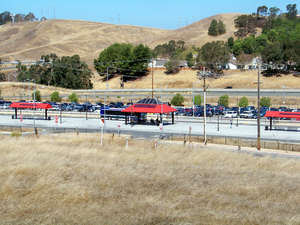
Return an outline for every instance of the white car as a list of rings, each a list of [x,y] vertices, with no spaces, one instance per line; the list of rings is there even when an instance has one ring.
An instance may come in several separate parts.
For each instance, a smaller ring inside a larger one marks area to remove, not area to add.
[[[237,112],[235,111],[225,111],[225,113],[224,117],[227,118],[236,118],[237,116]]]
[[[244,112],[240,114],[240,118],[251,118],[252,114],[253,115],[252,111],[244,111]]]

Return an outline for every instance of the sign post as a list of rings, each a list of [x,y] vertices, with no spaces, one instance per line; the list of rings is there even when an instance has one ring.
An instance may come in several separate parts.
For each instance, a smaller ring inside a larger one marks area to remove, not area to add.
[[[101,147],[103,144],[103,131],[104,121],[105,123],[104,119],[102,119],[100,120],[101,132]]]
[[[55,123],[58,123],[58,116],[56,114],[55,119]]]
[[[191,144],[191,134],[192,128],[193,127],[189,126],[189,141]]]
[[[20,114],[20,119],[21,123],[23,120],[23,116],[24,115]]]
[[[119,131],[119,137],[120,135],[120,129],[121,125],[119,121],[118,123],[118,129],[119,127],[118,133]]]

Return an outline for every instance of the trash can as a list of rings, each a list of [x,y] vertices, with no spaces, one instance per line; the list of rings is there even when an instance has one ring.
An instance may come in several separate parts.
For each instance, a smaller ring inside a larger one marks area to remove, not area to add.
[[[12,119],[14,119],[14,115],[12,115]]]
[[[51,117],[49,115],[48,120],[51,120]]]
[[[265,130],[268,130],[268,126],[265,126]]]

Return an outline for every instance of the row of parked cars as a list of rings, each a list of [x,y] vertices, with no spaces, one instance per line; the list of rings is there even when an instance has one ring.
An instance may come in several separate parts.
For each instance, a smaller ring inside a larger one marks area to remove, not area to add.
[[[245,118],[256,119],[258,116],[258,110],[253,106],[248,106],[244,108],[242,107],[234,107],[216,106],[212,106],[208,103],[206,106],[206,115],[207,117],[211,117],[214,115],[221,115],[226,118]],[[274,108],[274,107],[270,108],[266,107],[261,107],[260,110],[260,117],[264,117],[266,112],[269,111],[282,111],[299,112],[300,110],[299,110],[295,108],[290,109],[285,107]],[[176,115],[185,116],[193,116],[193,108],[177,108],[178,111],[174,114]],[[204,116],[204,107],[202,106],[195,106],[194,109],[194,115],[195,117]]]

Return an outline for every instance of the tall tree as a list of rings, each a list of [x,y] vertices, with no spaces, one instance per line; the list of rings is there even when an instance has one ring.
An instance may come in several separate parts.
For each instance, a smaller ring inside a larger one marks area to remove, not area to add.
[[[11,22],[11,19],[10,12],[6,11],[0,14],[0,25],[6,24],[7,22]]]
[[[218,24],[217,20],[213,19],[211,22],[210,26],[208,30],[208,35],[214,36],[218,36]]]
[[[218,34],[221,35],[225,33],[226,33],[226,27],[222,20],[219,20],[218,25]]]
[[[257,9],[257,14],[258,18],[260,16],[266,16],[267,15],[268,7],[267,8],[264,4],[263,6],[259,6]]]
[[[297,18],[297,14],[298,12],[296,7],[298,6],[295,4],[290,4],[286,6],[287,12],[287,19],[290,20],[295,20]]]
[[[209,42],[203,45],[199,54],[198,53],[198,57],[202,57],[200,58],[196,61],[202,61],[206,63],[206,66],[208,66],[212,68],[213,69],[218,69],[222,64],[227,63],[230,57],[229,53],[230,51],[229,47],[223,42],[225,41],[215,41],[217,42],[212,41],[214,42]]]
[[[25,16],[24,21],[27,22],[36,20],[36,18],[33,13],[30,12],[30,13]]]

